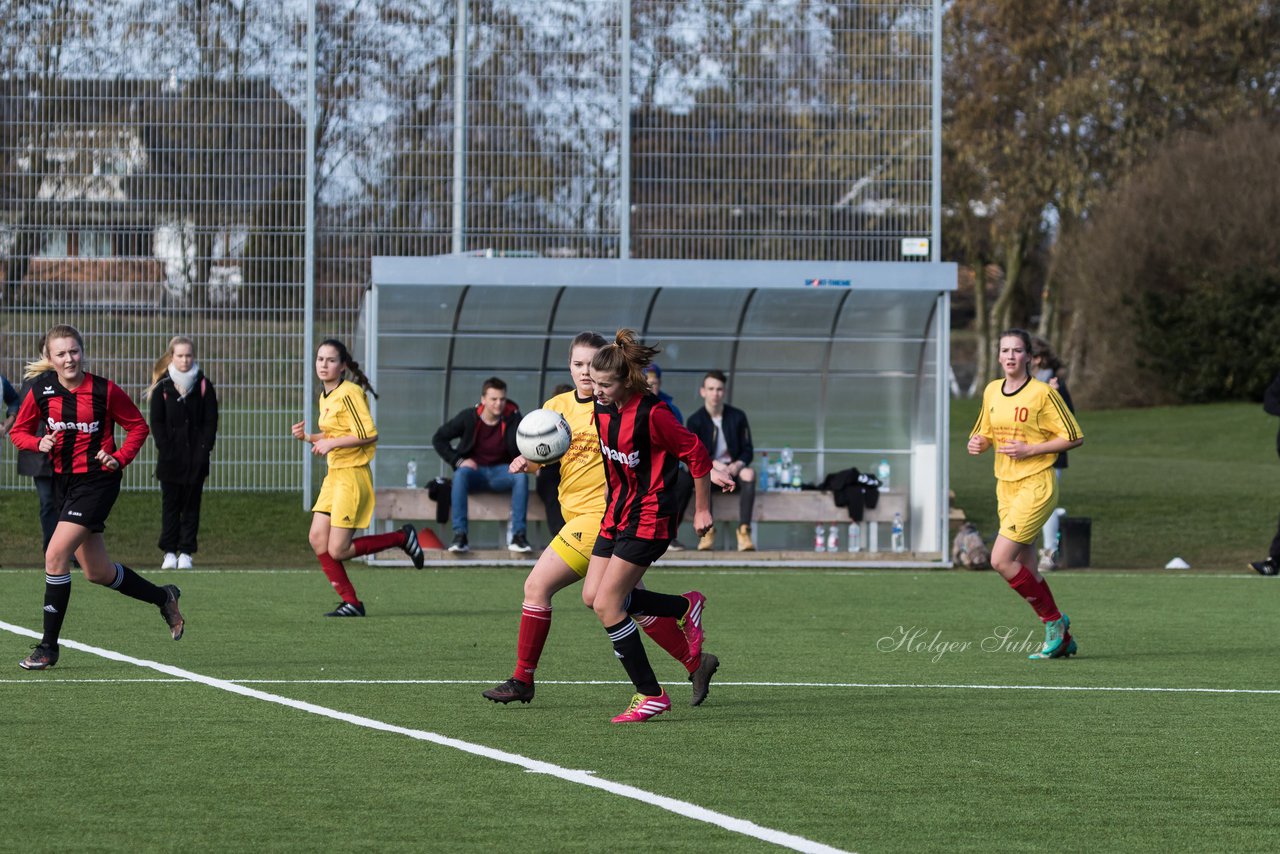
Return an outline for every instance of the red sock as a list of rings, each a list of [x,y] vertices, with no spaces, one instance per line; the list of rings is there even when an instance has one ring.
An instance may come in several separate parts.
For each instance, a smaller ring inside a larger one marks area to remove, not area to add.
[[[401,548],[405,543],[405,535],[402,531],[398,530],[381,534],[363,536],[353,539],[352,546],[355,551],[356,557],[393,548]]]
[[[527,603],[523,604],[517,644],[517,664],[512,677],[527,684],[533,684],[535,671],[551,627],[552,607],[533,606]]]
[[[1008,581],[1009,586],[1026,600],[1033,608],[1042,621],[1047,622],[1060,619],[1061,614],[1057,607],[1052,594],[1047,584],[1043,579],[1037,580],[1026,566],[1020,565],[1018,574],[1012,579]]]
[[[327,554],[317,556],[326,576],[343,601],[355,604],[361,603],[342,563]]]
[[[697,668],[699,661],[695,659],[691,660],[687,641],[675,618],[669,617],[637,616],[635,621],[649,637],[691,673]]]

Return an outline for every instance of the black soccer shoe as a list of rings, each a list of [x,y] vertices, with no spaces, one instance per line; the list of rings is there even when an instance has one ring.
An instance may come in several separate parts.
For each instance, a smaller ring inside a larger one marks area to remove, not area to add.
[[[1269,557],[1262,561],[1251,562],[1249,566],[1261,575],[1266,576],[1275,576],[1280,573],[1280,566],[1277,565],[1277,561],[1273,557]]]
[[[182,591],[175,585],[169,584],[162,586],[168,597],[165,603],[159,606],[161,613],[170,629],[172,639],[178,642],[184,635],[184,619],[178,607],[178,601]]]
[[[324,616],[329,617],[364,617],[366,613],[364,605],[360,603],[341,602],[333,611],[325,613]]]
[[[690,705],[696,707],[704,701],[708,694],[711,679],[718,669],[719,663],[717,656],[704,651],[701,655],[699,665],[688,677],[692,684],[692,693]]]
[[[58,662],[60,647],[56,644],[51,646],[40,642],[26,658],[19,662],[19,666],[26,670],[42,670],[52,667]]]
[[[511,678],[496,687],[482,692],[482,696],[494,702],[505,704],[516,701],[526,704],[530,703],[534,696],[535,686],[531,683],[526,683],[515,678]]]
[[[454,537],[447,551],[454,553],[465,553],[469,551],[469,546],[467,534],[463,533],[457,533]]]
[[[400,528],[407,538],[401,548],[411,559],[415,568],[421,570],[424,565],[425,556],[419,540],[417,530],[410,522]]]

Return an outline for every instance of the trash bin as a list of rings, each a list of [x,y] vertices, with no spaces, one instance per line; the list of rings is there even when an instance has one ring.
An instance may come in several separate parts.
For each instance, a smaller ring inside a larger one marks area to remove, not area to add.
[[[1090,563],[1091,517],[1064,517],[1060,521],[1060,554],[1062,565],[1068,568],[1087,568]]]

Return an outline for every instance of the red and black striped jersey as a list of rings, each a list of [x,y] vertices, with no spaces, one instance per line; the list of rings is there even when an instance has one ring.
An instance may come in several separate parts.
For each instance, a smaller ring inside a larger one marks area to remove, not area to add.
[[[694,478],[706,476],[711,468],[710,458],[699,439],[683,427],[666,404],[650,393],[634,396],[621,407],[596,403],[594,417],[600,442],[607,483],[607,504],[601,527],[601,536],[612,539],[625,535],[647,540],[666,540],[675,536],[678,507],[673,489],[680,459],[686,462]]]
[[[38,452],[40,439],[36,431],[37,422],[43,422],[46,432],[58,432],[54,446],[49,455],[55,473],[83,473],[104,471],[96,456],[100,449],[113,456],[123,468],[135,458],[149,434],[147,422],[134,403],[120,387],[108,379],[85,372],[81,383],[75,390],[68,390],[60,383],[56,374],[51,371],[33,378],[10,431],[11,440],[19,449]],[[117,423],[127,431],[124,443],[117,449],[113,434],[114,427]]]

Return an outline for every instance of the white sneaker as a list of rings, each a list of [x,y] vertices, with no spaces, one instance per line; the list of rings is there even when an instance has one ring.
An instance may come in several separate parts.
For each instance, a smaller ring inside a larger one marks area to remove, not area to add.
[[[178,554],[176,569],[192,569],[192,560],[191,556],[185,553]]]
[[[1058,566],[1055,557],[1054,550],[1046,548],[1040,550],[1038,569],[1040,573],[1051,572],[1057,570]]]
[[[178,566],[178,557],[175,553],[169,552],[164,555],[161,567],[163,570],[174,569]]]

